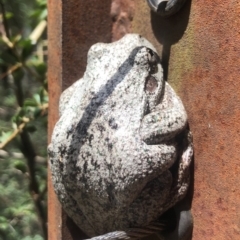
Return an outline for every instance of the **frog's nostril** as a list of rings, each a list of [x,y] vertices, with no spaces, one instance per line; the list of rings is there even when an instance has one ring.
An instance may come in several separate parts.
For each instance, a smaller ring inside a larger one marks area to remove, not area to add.
[[[148,93],[153,93],[156,89],[158,86],[157,80],[152,76],[148,76],[146,79],[145,86],[145,91],[150,92]]]

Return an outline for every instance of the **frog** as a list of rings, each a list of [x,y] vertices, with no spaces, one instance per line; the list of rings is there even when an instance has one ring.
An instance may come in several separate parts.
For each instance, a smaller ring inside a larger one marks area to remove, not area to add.
[[[163,78],[163,71],[157,51],[152,44],[139,34],[127,34],[118,41],[111,43],[97,43],[92,46],[88,53],[86,70],[82,78],[64,91],[60,97],[59,110],[59,119],[54,128],[48,149],[49,161],[54,189],[59,200],[66,212],[83,232],[92,237],[116,231],[126,231],[130,228],[145,226],[159,218],[162,214],[181,200],[186,195],[189,184],[190,166],[193,154],[193,146],[191,133],[188,127],[188,120],[186,111],[181,100],[170,85]]]

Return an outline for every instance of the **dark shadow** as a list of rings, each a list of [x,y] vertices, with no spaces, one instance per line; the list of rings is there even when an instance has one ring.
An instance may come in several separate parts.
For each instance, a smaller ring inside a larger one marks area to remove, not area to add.
[[[190,167],[190,171],[191,175],[190,180],[190,184],[188,192],[184,199],[179,202],[173,207],[168,210],[163,214],[160,216],[159,221],[165,225],[163,233],[164,239],[169,240],[191,240],[192,238],[193,224],[194,224],[193,219],[193,217],[191,213],[191,207],[193,195],[194,177],[194,170],[193,172],[194,164],[194,158],[193,161]]]
[[[62,224],[67,227],[68,230],[72,240],[79,240],[88,238],[88,236],[80,230],[76,224],[75,224],[71,218],[67,216],[65,212],[64,213],[62,216],[62,220],[63,222]],[[62,240],[63,239],[70,239],[69,235],[63,232]]]
[[[179,41],[182,37],[187,27],[189,20],[190,11],[191,5],[191,0],[188,0],[184,5],[181,10],[172,16],[167,18],[164,18],[160,16],[156,13],[151,11],[151,21],[153,32],[157,40],[163,45],[162,56],[161,55],[163,70],[164,68],[164,79],[167,80],[168,78],[168,69],[169,61],[171,50],[171,46]]]
[[[160,222],[164,222],[166,225],[165,229],[163,233],[164,239],[171,240],[188,240],[192,239],[193,224],[193,217],[191,213],[191,209],[194,190],[194,154],[193,157],[190,167],[190,183],[188,191],[184,199],[179,202],[173,207],[171,208],[163,214],[160,218]],[[177,178],[176,174],[178,171],[179,165],[177,160],[176,162],[170,169],[175,179]],[[184,144],[180,143],[179,147],[179,151],[181,151],[181,149],[186,149],[187,146],[184,147]],[[178,140],[183,139],[181,135],[181,134],[177,137],[180,139]]]
[[[171,51],[171,46],[177,43],[183,36],[186,29],[188,25],[191,6],[191,0],[188,0],[180,11],[174,15],[168,18],[163,18],[155,13],[151,11],[151,19],[152,27],[154,34],[156,38],[163,46],[161,58],[164,71],[164,80],[168,81],[168,74],[169,62]],[[174,207],[168,210],[162,217],[168,222],[170,227],[166,233],[165,238],[169,240],[175,240],[179,239],[178,236],[182,224],[185,224],[186,228],[184,239],[188,240],[192,239],[193,221],[191,213],[191,208],[194,190],[194,156],[192,162],[190,169],[191,178],[188,192],[185,198]],[[185,219],[188,218],[188,221]]]
[[[192,165],[191,163],[190,170],[190,184],[188,192],[184,199],[178,203],[172,208],[170,209],[162,216],[160,217],[165,217],[167,224],[169,227],[165,233],[163,234],[166,240],[190,240],[192,239],[192,235],[194,223],[194,221],[193,217],[191,213],[191,208],[193,196],[194,182],[194,157],[193,155]],[[179,235],[181,236],[179,239]]]
[[[183,36],[186,29],[188,25],[191,6],[191,0],[188,0],[179,12],[168,18],[164,18],[153,12],[151,12],[151,21],[153,32],[157,40],[161,43],[163,47],[161,56],[163,69],[164,69],[164,80],[167,81],[168,79],[168,74],[169,62],[171,51],[171,46],[177,43]],[[160,217],[166,221],[166,223],[169,227],[164,235],[166,239],[171,240],[178,240],[179,229],[181,228],[181,223],[186,225],[185,239],[189,240],[192,239],[193,221],[191,214],[191,208],[194,190],[194,156],[193,161],[191,165],[190,170],[191,177],[189,189],[187,194],[185,198],[174,207],[170,209],[164,214]],[[185,221],[187,217],[189,221]]]

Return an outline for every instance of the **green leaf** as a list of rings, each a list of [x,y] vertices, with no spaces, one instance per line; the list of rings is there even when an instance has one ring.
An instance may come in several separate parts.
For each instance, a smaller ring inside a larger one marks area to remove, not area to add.
[[[28,108],[24,107],[22,108],[21,108],[17,114],[17,116],[22,117],[24,117],[26,114],[26,109]]]
[[[46,79],[43,84],[43,86],[47,93],[48,89],[48,83],[47,79]]]
[[[30,17],[35,19],[39,19],[39,17],[41,14],[42,10],[40,9],[38,9],[30,13]]]
[[[48,103],[49,100],[47,91],[43,88],[41,88],[39,92],[40,97],[41,101],[42,104],[47,103]]]
[[[1,223],[0,228],[0,230],[7,230],[8,229],[8,225],[9,225],[6,221],[5,223]]]
[[[37,93],[38,94],[34,94],[33,98],[34,98],[36,102],[40,105],[41,103],[41,96]]]
[[[21,117],[17,114],[12,117],[13,128],[16,129],[18,125],[21,121]]]
[[[5,61],[4,60],[0,58],[0,65],[5,65]]]
[[[40,17],[39,15],[40,20],[43,20],[47,18],[48,12],[46,8],[44,8],[41,12]]]
[[[46,71],[47,71],[47,67],[46,63],[42,62],[34,64],[34,67],[37,73],[41,76],[45,77]]]
[[[38,5],[41,7],[42,7],[46,8],[47,4],[47,0],[37,0]]]
[[[7,132],[2,131],[2,133],[0,137],[0,143],[2,143],[8,140],[12,133],[13,133],[12,129],[11,131],[7,131]]]
[[[34,113],[37,108],[38,110],[38,107],[26,106],[27,107],[23,107],[23,108],[25,112],[25,117],[27,117],[31,119],[35,118],[34,117]]]
[[[15,168],[23,172],[24,173],[26,173],[27,172],[27,168],[26,164],[22,161],[18,160],[16,160],[13,164]]]
[[[16,86],[19,87],[19,84],[22,82],[20,82],[23,78],[24,77],[24,73],[23,69],[20,68],[18,69],[11,74],[13,75]]]
[[[36,108],[34,112],[34,118],[39,118],[37,117],[41,116],[41,114],[42,110],[38,108]]]
[[[22,46],[22,55],[21,53],[22,60],[26,60],[33,52],[35,48],[35,47],[34,43],[33,45],[30,39],[24,39],[26,40],[21,40],[20,42],[20,46]]]
[[[17,63],[17,59],[16,58],[11,52],[9,49],[7,49],[1,53],[0,56],[1,61],[5,62],[6,65],[15,65]]]
[[[3,217],[5,216],[0,216],[0,222],[1,224],[7,222],[8,221],[7,218]]]
[[[38,105],[37,101],[35,100],[37,99],[29,99],[31,98],[27,99],[24,101],[24,106],[28,106],[37,107]]]
[[[15,15],[11,12],[6,12],[5,17],[7,18],[5,19],[10,19]]]

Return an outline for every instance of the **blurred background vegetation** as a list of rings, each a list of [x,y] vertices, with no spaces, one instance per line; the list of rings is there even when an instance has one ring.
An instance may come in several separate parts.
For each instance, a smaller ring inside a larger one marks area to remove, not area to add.
[[[46,23],[47,15],[46,0],[0,0],[0,240],[14,240],[19,239],[28,240],[32,239],[37,240],[47,239],[47,201],[46,197],[47,187],[47,159],[46,154],[47,138],[47,119],[48,101],[46,75],[46,60],[47,56],[46,31]]]

